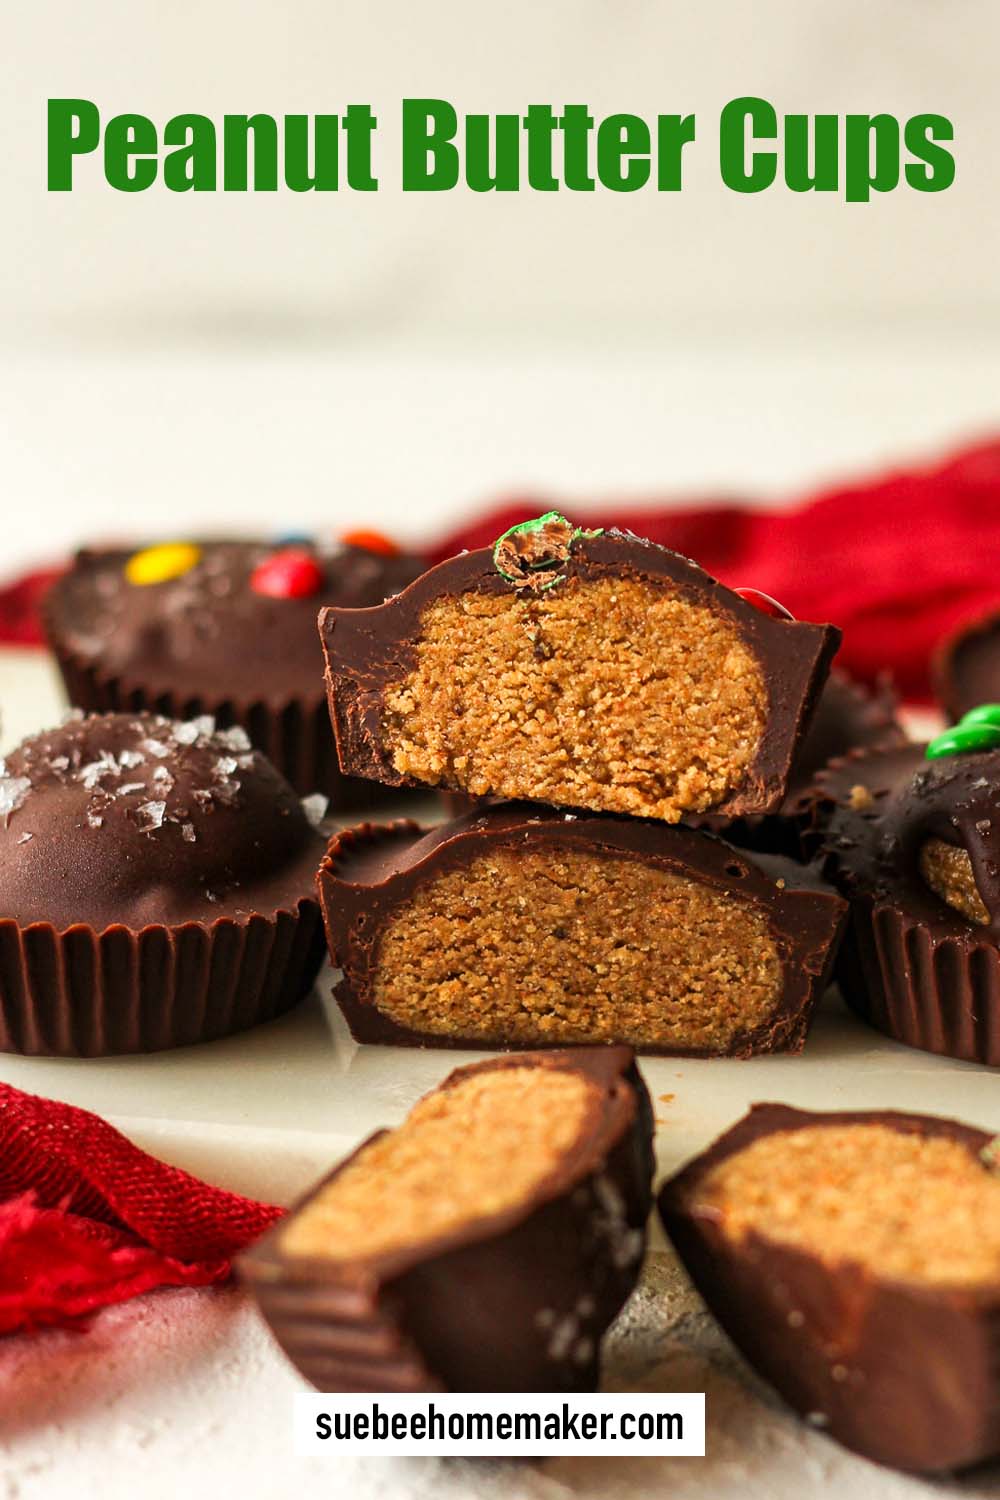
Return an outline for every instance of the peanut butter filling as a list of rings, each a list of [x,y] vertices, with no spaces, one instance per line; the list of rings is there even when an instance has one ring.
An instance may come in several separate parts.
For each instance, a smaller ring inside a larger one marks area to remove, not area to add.
[[[738,1242],[751,1232],[781,1246],[814,1254],[830,1265],[850,1261],[879,1276],[930,1285],[1000,1286],[1000,1176],[962,1143],[947,1137],[904,1133],[879,1123],[815,1126],[766,1135],[720,1163],[693,1188],[688,1207],[720,1215],[725,1238]]]
[[[496,595],[472,593],[435,600],[423,613],[414,670],[386,692],[383,726],[395,770],[429,784],[446,784],[476,795],[494,795],[648,816],[675,823],[684,812],[710,809],[740,786],[755,758],[765,727],[769,698],[760,665],[728,619],[668,588],[629,578],[592,581],[571,577],[540,593],[512,590]]]
[[[561,1069],[534,1066],[489,1070],[420,1100],[401,1127],[371,1143],[290,1219],[282,1235],[282,1248],[289,1254],[343,1261],[370,1257],[405,1246],[418,1246],[465,1224],[515,1207],[535,1192],[581,1138],[591,1111],[600,1103],[600,1088],[581,1074]]]
[[[451,871],[420,886],[382,934],[373,996],[379,1009],[407,1027],[434,1034],[519,1043],[609,1041],[723,1050],[772,1016],[784,990],[781,961],[766,918],[756,907],[688,878],[631,859],[553,848],[519,854],[501,847],[478,856],[465,869]]]
[[[987,926],[990,921],[989,913],[982,900],[975,882],[970,858],[967,850],[953,846],[937,838],[928,839],[919,852],[919,866],[922,877],[939,898],[973,923]]]

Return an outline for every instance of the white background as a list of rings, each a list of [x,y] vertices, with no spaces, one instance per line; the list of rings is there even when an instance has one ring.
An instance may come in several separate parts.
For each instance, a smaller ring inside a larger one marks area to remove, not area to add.
[[[993,424],[1000,381],[1000,217],[995,62],[1000,45],[1000,8],[991,0],[756,0],[555,0],[515,0],[502,8],[443,0],[345,5],[327,0],[35,0],[5,7],[0,86],[0,203],[0,475],[5,511],[3,570],[95,533],[192,530],[210,521],[229,526],[344,525],[376,521],[416,537],[509,490],[541,490],[599,508],[602,496],[705,489],[793,497],[803,486],[980,433]],[[337,111],[352,101],[371,102],[379,118],[377,194],[118,194],[104,184],[97,156],[83,163],[72,195],[44,192],[44,100],[59,95],[91,97],[104,114],[139,109],[161,124],[174,112]],[[415,94],[445,96],[461,111],[522,111],[529,102],[586,102],[594,112],[695,112],[698,123],[682,194],[407,194],[398,189],[399,101]],[[727,191],[717,175],[715,125],[726,100],[751,91],[786,111],[944,112],[955,123],[956,183],[934,196],[901,188],[866,205],[776,187],[753,198]]]

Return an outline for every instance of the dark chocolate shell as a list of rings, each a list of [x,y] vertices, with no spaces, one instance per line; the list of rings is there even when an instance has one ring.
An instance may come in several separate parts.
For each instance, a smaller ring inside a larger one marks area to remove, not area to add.
[[[816,1114],[777,1104],[760,1104],[660,1189],[658,1205],[666,1231],[709,1309],[752,1366],[805,1418],[840,1442],[879,1463],[917,1472],[952,1471],[1000,1456],[1000,1277],[992,1287],[950,1286],[893,1279],[859,1263],[825,1259],[799,1246],[784,1245],[753,1230],[735,1239],[726,1234],[724,1220],[711,1207],[697,1208],[697,1186],[714,1167],[768,1135],[816,1126],[877,1123],[904,1132],[955,1139],[978,1159],[991,1142],[989,1134],[952,1121],[888,1111]]]
[[[465,1222],[434,1239],[357,1261],[288,1253],[282,1239],[286,1226],[378,1136],[362,1145],[242,1258],[239,1268],[284,1352],[311,1384],[324,1391],[568,1391],[593,1389],[599,1376],[600,1338],[634,1287],[641,1267],[652,1179],[652,1116],[647,1094],[627,1048],[608,1048],[509,1056],[457,1070],[440,1087],[445,1091],[484,1071],[513,1068],[577,1071],[596,1087],[600,1101],[579,1141],[536,1191],[512,1207]],[[391,1212],[392,1182],[385,1182],[384,1203]],[[461,1171],[461,1144],[456,1142],[455,1171]]]

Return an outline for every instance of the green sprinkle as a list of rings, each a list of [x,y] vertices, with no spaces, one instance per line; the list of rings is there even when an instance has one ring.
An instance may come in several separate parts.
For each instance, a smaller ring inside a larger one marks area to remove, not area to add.
[[[959,722],[961,727],[978,724],[985,724],[1000,728],[1000,704],[994,703],[984,703],[970,710],[964,714]]]
[[[1000,726],[984,722],[967,724],[963,722],[933,739],[925,750],[926,759],[936,759],[957,754],[1000,749]]]

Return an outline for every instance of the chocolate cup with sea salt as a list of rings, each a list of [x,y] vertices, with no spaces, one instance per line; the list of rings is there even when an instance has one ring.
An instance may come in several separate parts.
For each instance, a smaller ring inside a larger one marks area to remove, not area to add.
[[[9,755],[0,775],[0,1050],[30,1054],[88,1056],[150,1051],[219,1038],[284,1013],[309,991],[321,962],[324,938],[312,883],[325,844],[318,828],[326,799],[299,798],[238,727],[218,732],[208,717],[180,723],[144,713],[73,716],[57,728],[27,739]]]

